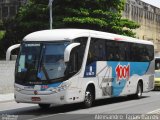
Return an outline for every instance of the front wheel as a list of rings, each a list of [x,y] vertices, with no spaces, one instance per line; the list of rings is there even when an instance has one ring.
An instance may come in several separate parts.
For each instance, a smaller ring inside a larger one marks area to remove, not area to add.
[[[92,106],[94,99],[94,94],[91,88],[87,88],[86,92],[85,93],[84,106],[86,108],[88,108]]]
[[[48,109],[50,106],[50,104],[39,104],[39,107],[42,109]]]

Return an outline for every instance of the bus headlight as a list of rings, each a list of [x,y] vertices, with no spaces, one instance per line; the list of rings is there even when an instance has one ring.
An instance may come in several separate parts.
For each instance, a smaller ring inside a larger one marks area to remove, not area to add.
[[[70,82],[64,82],[57,88],[64,90],[68,88],[71,84]]]
[[[51,91],[55,93],[65,90],[72,84],[68,82],[65,82],[63,83],[59,86],[57,88],[53,88]]]
[[[21,91],[22,89],[18,87],[14,86],[15,91]]]

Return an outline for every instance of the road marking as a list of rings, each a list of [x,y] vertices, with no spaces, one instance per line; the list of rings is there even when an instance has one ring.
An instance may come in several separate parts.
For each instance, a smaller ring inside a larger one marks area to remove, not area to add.
[[[146,113],[149,114],[160,114],[160,109],[159,109]]]
[[[34,118],[30,119],[26,119],[28,120],[32,120],[43,119],[48,117],[52,117],[60,114],[65,114],[63,113],[57,113],[59,114],[50,115],[39,117]]]

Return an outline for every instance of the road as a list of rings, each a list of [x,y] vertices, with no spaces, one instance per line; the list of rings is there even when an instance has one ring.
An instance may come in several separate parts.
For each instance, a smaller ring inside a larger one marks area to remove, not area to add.
[[[7,117],[16,117],[20,120],[83,120],[93,120],[95,119],[95,115],[104,114],[108,114],[106,115],[113,114],[124,114],[122,115],[131,114],[141,114],[156,113],[158,109],[159,112],[160,110],[160,91],[154,91],[147,93],[143,93],[143,97],[140,99],[134,99],[126,97],[113,98],[109,99],[101,100],[96,101],[95,105],[92,108],[84,109],[81,106],[81,104],[76,104],[61,106],[54,106],[46,110],[44,110],[40,109],[37,105],[33,104],[27,104],[19,103],[19,104],[13,101],[0,103],[0,115],[1,115],[0,119],[5,120],[4,118]]]

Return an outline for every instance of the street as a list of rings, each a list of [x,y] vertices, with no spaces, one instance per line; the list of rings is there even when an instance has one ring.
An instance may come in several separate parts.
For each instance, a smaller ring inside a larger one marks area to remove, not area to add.
[[[99,100],[95,102],[95,105],[91,108],[85,109],[81,107],[81,104],[76,104],[61,106],[54,106],[47,110],[43,110],[38,107],[37,105],[31,104],[17,103],[13,101],[9,102],[1,102],[0,105],[0,113],[2,116],[0,117],[2,120],[6,117],[17,117],[18,120],[44,120],[42,119],[48,120],[52,119],[53,120],[81,120],[79,119],[90,120],[95,119],[95,115],[98,114],[150,114],[148,113],[156,114],[157,111],[160,111],[160,101],[160,92],[158,91],[154,91],[147,93],[143,93],[143,97],[140,99],[134,99],[127,97],[112,98],[103,100]]]

